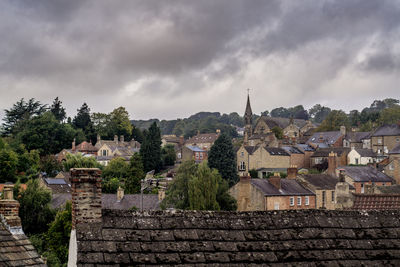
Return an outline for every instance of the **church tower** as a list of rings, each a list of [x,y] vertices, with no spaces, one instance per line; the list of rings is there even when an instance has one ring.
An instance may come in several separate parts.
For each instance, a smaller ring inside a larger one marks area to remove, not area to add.
[[[250,103],[249,94],[248,92],[248,94],[246,108],[244,116],[245,125],[244,138],[244,143],[247,144],[248,142],[248,138],[252,136],[252,111]]]

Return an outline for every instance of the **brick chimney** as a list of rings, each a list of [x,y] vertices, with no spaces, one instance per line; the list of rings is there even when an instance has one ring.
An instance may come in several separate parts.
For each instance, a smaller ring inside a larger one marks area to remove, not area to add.
[[[270,183],[278,189],[281,189],[281,180],[280,173],[274,173],[274,175],[270,177],[268,178],[270,179],[268,179]]]
[[[102,223],[101,182],[101,171],[97,168],[73,168],[71,172],[72,200],[72,228],[75,229],[77,225],[81,224],[92,223]]]
[[[21,220],[18,214],[20,205],[18,201],[14,200],[13,195],[13,189],[14,185],[10,184],[6,184],[5,183],[3,192],[4,196],[4,199],[0,199],[0,219],[4,220],[7,225],[10,229],[10,232],[14,234],[15,233],[22,231],[21,224]],[[17,229],[17,231],[14,230]]]
[[[297,176],[297,166],[295,165],[291,165],[291,167],[287,169],[287,178],[290,179],[295,179]]]
[[[117,191],[117,201],[119,202],[123,199],[124,195],[124,189],[121,187],[119,187]]]
[[[344,126],[340,126],[340,131],[341,135],[346,135],[346,127]]]
[[[332,176],[336,176],[336,170],[338,166],[338,161],[337,154],[332,151],[332,152],[329,153],[328,158],[328,170],[327,168],[326,173]]]
[[[120,138],[120,142],[124,142],[124,135],[121,135]]]

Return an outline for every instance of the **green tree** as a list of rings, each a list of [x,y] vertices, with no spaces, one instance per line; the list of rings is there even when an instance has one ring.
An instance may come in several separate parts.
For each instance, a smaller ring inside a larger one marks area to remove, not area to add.
[[[147,133],[141,146],[140,152],[143,162],[145,173],[154,169],[157,173],[161,169],[162,165],[161,158],[161,137],[160,130],[155,121],[150,127]]]
[[[50,110],[53,114],[56,119],[60,122],[63,122],[66,118],[66,113],[65,109],[62,105],[62,102],[56,97],[53,102],[53,103],[50,108]]]
[[[63,163],[64,171],[68,171],[72,168],[101,168],[102,166],[96,161],[95,157],[83,157],[82,153],[79,153],[75,154],[68,154],[66,155],[66,159]]]
[[[280,117],[289,118],[291,114],[291,113],[288,109],[283,107],[278,107],[280,108],[276,108],[272,110],[271,111],[270,113],[271,117]]]
[[[145,174],[143,168],[144,170],[142,159],[139,153],[135,153],[131,158],[130,160],[129,169],[129,175],[125,181],[125,190],[127,194],[132,194],[139,193],[140,191],[140,181],[145,178]]]
[[[144,136],[141,130],[137,127],[133,127],[132,132],[132,138],[140,143],[142,143],[144,139]]]
[[[322,106],[320,104],[316,104],[308,111],[309,115],[313,122],[320,123],[328,116],[331,111],[332,110],[328,107]]]
[[[50,191],[40,186],[37,179],[33,179],[28,181],[26,190],[22,192],[19,200],[20,204],[19,215],[20,216],[24,232],[29,235],[32,234],[43,233],[47,231],[49,223],[54,219],[55,212],[50,207],[51,195]]]
[[[329,114],[317,129],[317,131],[336,131],[340,129],[340,126],[344,126],[349,127],[350,125],[348,118],[346,114],[346,113],[341,110],[333,110],[333,111],[329,113]]]
[[[194,210],[219,210],[220,207],[217,201],[218,181],[221,180],[219,173],[216,169],[211,170],[207,165],[205,161],[198,166],[196,174],[191,179],[189,182],[189,189],[188,187],[189,195],[189,209]]]
[[[5,149],[0,149],[0,183],[8,182],[12,182],[12,183],[16,182],[16,173],[18,165],[18,156],[15,152],[10,149],[7,149],[3,148]]]
[[[100,113],[92,113],[91,118],[91,120],[93,124],[94,131],[103,138],[112,138],[113,136],[113,132],[111,127],[110,126],[111,122],[110,114]]]
[[[162,160],[163,164],[163,166],[173,166],[175,163],[176,157],[174,145],[168,144],[162,148],[161,153]]]
[[[110,113],[110,126],[113,131],[114,135],[122,136],[120,135],[124,135],[127,139],[131,137],[133,127],[129,119],[129,115],[125,108],[124,107],[120,107],[115,109]]]
[[[58,211],[56,215],[55,220],[51,223],[46,235],[46,245],[47,249],[51,254],[55,254],[60,262],[60,263],[64,264],[68,262],[68,250],[72,221],[71,202],[68,201],[65,206],[65,209]]]
[[[229,186],[234,185],[238,180],[236,161],[236,155],[234,151],[231,139],[225,134],[221,134],[214,143],[210,150],[208,157],[208,164],[210,168],[214,168],[218,170],[222,177],[228,181]]]
[[[229,210],[236,210],[236,201],[229,195],[227,182],[221,177],[216,169],[210,169],[205,161],[198,166],[193,160],[182,163],[178,169],[177,174],[172,183],[168,188],[166,192],[166,197],[162,203],[162,208],[173,207],[180,209],[197,209],[202,210],[207,209],[220,210],[218,209]]]
[[[382,124],[394,124],[399,122],[400,120],[400,106],[396,105],[398,106],[392,106],[394,107],[384,109],[380,114],[379,119],[379,123]]]
[[[21,130],[23,126],[23,122],[32,118],[32,117],[42,115],[47,110],[47,106],[42,104],[38,101],[36,101],[33,97],[26,102],[23,98],[14,104],[12,108],[8,109],[5,109],[5,117],[3,118],[4,124],[3,122],[4,134],[7,135],[14,134]]]
[[[40,156],[38,151],[36,150],[32,150],[28,152],[23,144],[19,144],[14,151],[17,153],[18,157],[18,163],[17,170],[19,174],[24,174],[23,179],[24,180],[25,180],[38,177]]]
[[[271,130],[275,135],[277,139],[283,139],[283,131],[280,127],[276,126],[274,126]]]
[[[77,110],[78,112],[76,116],[74,118],[72,122],[73,126],[77,129],[82,129],[85,135],[88,140],[93,141],[97,139],[97,136],[94,130],[93,125],[90,114],[90,109],[86,103],[82,103],[84,104]]]
[[[63,167],[61,163],[59,163],[54,155],[48,155],[40,158],[39,167],[42,172],[46,172],[48,176],[52,177],[56,176],[59,171],[62,171]]]
[[[75,131],[70,125],[66,124],[60,124],[55,118],[51,112],[47,112],[42,115],[35,117],[27,121],[23,130],[19,132],[16,138],[19,142],[25,144],[26,150],[39,150],[41,155],[55,154],[59,152],[64,148],[70,147],[73,139],[75,135]]]
[[[117,191],[117,190],[121,185],[121,183],[119,179],[117,178],[111,178],[107,179],[103,179],[102,184],[102,192],[105,193],[115,194]]]
[[[117,178],[120,180],[122,180],[129,176],[129,165],[125,160],[124,158],[118,157],[117,158],[113,158],[109,163],[104,169],[101,176],[107,179],[112,178]]]

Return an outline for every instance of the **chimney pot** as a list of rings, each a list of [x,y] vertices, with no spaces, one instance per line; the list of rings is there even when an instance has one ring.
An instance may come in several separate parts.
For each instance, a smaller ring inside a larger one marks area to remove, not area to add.
[[[120,137],[120,141],[123,142],[124,142],[124,135],[121,135]]]
[[[21,220],[18,214],[20,205],[19,202],[13,199],[13,189],[14,185],[5,184],[3,191],[4,195],[4,199],[0,199],[0,213],[4,218],[7,225],[13,229],[16,230],[15,233],[18,233],[22,231],[21,224]]]
[[[123,199],[124,195],[124,189],[121,187],[119,187],[117,191],[117,201],[119,202]]]

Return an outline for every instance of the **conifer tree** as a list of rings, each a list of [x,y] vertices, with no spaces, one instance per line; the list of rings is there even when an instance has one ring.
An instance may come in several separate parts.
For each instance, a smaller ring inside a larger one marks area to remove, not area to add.
[[[229,185],[230,186],[234,185],[238,180],[237,170],[236,163],[236,157],[231,140],[226,134],[221,134],[218,138],[214,143],[209,153],[208,160],[208,164],[210,168],[214,168],[218,170],[218,171],[224,179],[228,181]]]
[[[155,121],[149,128],[148,132],[146,132],[144,140],[141,145],[140,154],[142,158],[145,172],[153,170],[157,172],[161,169],[162,165],[161,156],[161,135],[160,130]]]
[[[50,110],[58,121],[61,122],[65,120],[66,118],[66,114],[65,109],[66,108],[62,107],[62,102],[56,97],[53,102],[52,107],[51,105]]]

